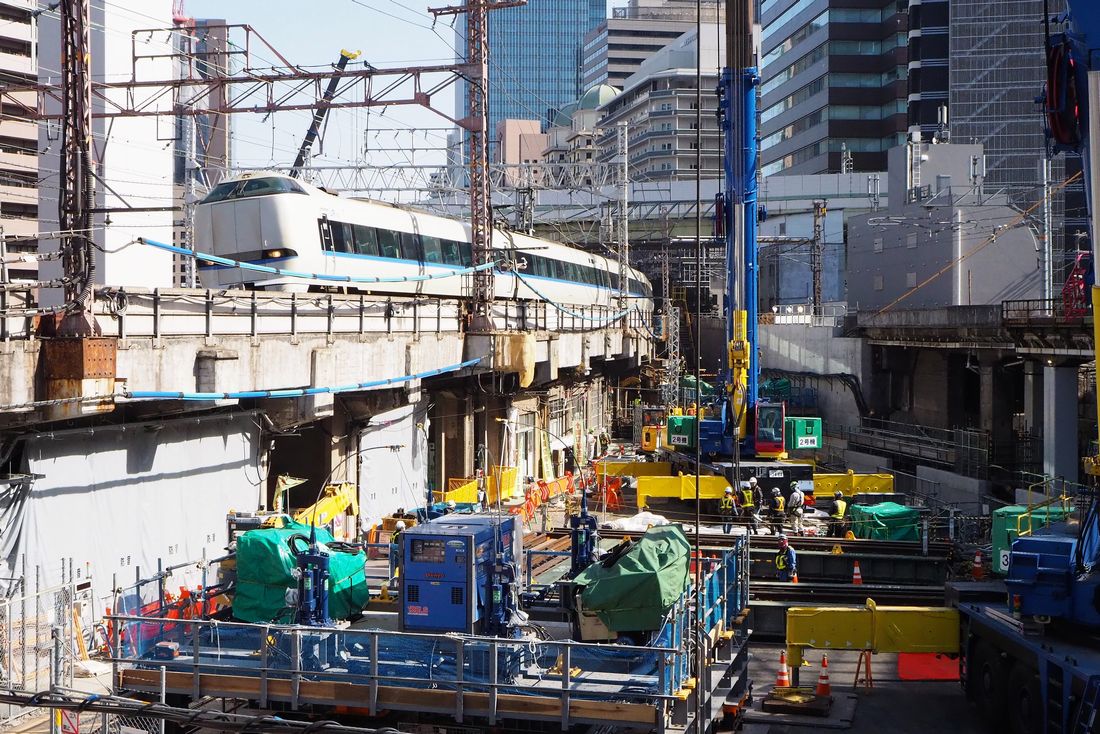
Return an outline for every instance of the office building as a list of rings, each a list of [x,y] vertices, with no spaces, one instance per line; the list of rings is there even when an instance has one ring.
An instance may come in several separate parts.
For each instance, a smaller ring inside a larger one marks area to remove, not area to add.
[[[173,245],[192,248],[190,227],[194,204],[207,191],[221,179],[230,166],[230,115],[205,113],[197,115],[181,115],[176,119],[177,133],[173,175],[174,193],[180,212],[173,230]],[[176,33],[174,39],[181,56],[177,62],[179,75],[196,72],[202,78],[215,78],[228,74],[230,54],[226,21],[219,19],[194,19],[188,33]],[[173,267],[173,282],[178,287],[191,287],[197,283],[194,259],[175,255]],[[226,92],[225,88],[213,88],[208,99],[209,104],[224,104]]]
[[[760,108],[761,168],[763,175],[883,170],[887,150],[903,140],[907,122],[906,112],[907,0],[876,0],[859,8],[841,7],[837,0],[762,0],[761,7],[762,30]]]
[[[641,64],[637,72],[625,80],[623,92],[602,104],[596,145],[599,150],[597,160],[608,164],[618,159],[616,126],[624,122],[628,129],[628,155],[631,177],[640,180],[662,180],[696,177],[696,32],[690,31]],[[717,98],[713,91],[718,83],[717,69],[721,63],[725,37],[704,29],[702,48],[702,174],[705,179],[722,177],[721,141],[716,118]]]
[[[91,236],[97,248],[94,284],[162,289],[174,285],[172,254],[133,243],[137,236],[170,239],[175,225],[173,182],[173,162],[175,154],[173,117],[159,116],[109,118],[93,116],[91,136],[97,173],[94,183],[94,213]],[[91,32],[91,47],[102,51],[91,55],[91,77],[96,80],[132,78],[134,50],[129,43],[115,43],[118,38],[130,38],[133,30],[172,26],[172,3],[168,0],[149,0],[139,12],[121,5],[109,4],[95,11]],[[58,224],[59,169],[61,150],[54,126],[40,125],[38,135],[40,177],[38,221],[41,232],[56,232]],[[136,52],[150,55],[140,68],[144,79],[169,79],[174,73],[172,58],[175,49],[172,31],[141,37]],[[58,61],[61,57],[60,23],[56,15],[45,13],[39,16],[38,49],[40,81],[56,83]],[[56,259],[41,263],[42,279],[61,278],[61,265]],[[56,305],[64,297],[60,289],[52,288],[40,292],[43,305]],[[56,237],[40,239],[39,252],[55,252],[61,244]],[[171,113],[173,99],[169,95],[150,104],[149,108]],[[106,113],[110,103],[96,96],[92,102],[92,115]],[[46,113],[61,112],[56,100],[46,99]],[[123,92],[111,98],[121,103]]]
[[[1036,99],[1045,86],[1044,29],[1042,19],[1045,8],[1053,15],[1065,11],[1065,0],[1006,0],[998,3],[984,0],[909,0],[909,80],[908,127],[910,134],[919,133],[926,142],[935,136],[952,142],[981,144],[985,152],[985,180],[987,188],[1004,190],[1015,205],[1026,208],[1040,199],[1043,174],[1039,166],[1047,145]],[[1087,232],[1083,186],[1071,185],[1052,196],[1053,289],[1060,286],[1065,266],[1072,264],[1080,232]],[[1050,181],[1057,183],[1081,168],[1076,156],[1058,157],[1051,162]]]
[[[603,83],[622,89],[626,78],[638,70],[641,63],[684,33],[695,29],[697,13],[694,0],[632,0],[627,6],[614,8],[612,17],[604,21],[584,38],[581,67],[581,85],[584,90]],[[710,24],[717,23],[722,16],[722,5],[712,0],[703,3],[703,22]]]
[[[0,230],[3,242],[3,255],[10,259],[22,254],[35,252],[37,248],[38,176],[38,123],[21,117],[17,109],[5,109],[0,124]],[[0,84],[28,84],[37,82],[37,61],[33,54],[36,30],[32,12],[37,5],[33,0],[7,0],[0,5]],[[13,262],[3,267],[2,280],[32,282],[37,280],[37,262]],[[21,101],[33,109],[36,102],[32,93]]]
[[[889,151],[887,209],[848,219],[847,297],[850,308],[879,309],[895,303],[907,309],[953,306],[999,305],[1006,300],[1039,298],[1043,284],[1037,234],[1029,227],[1003,228],[1017,213],[1004,193],[984,186],[980,163],[984,153],[981,144],[936,144],[913,142]]]
[[[544,125],[549,125],[556,110],[579,97],[582,91],[580,76],[581,49],[584,36],[606,18],[606,0],[532,0],[522,6],[494,10],[489,13],[489,66],[488,131],[495,131],[499,122],[506,119],[538,119]],[[456,119],[468,116],[466,83],[460,82],[456,87]],[[456,48],[460,61],[466,58],[465,24],[459,21],[456,25]]]

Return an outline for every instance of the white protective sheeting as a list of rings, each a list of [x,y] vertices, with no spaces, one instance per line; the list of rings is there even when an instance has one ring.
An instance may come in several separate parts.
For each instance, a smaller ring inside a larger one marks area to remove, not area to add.
[[[17,576],[25,555],[28,569],[41,568],[43,587],[62,582],[61,559],[70,559],[82,579],[90,573],[97,605],[110,593],[112,575],[117,573],[120,586],[133,584],[138,567],[145,578],[155,574],[158,558],[167,566],[202,558],[204,550],[210,559],[223,555],[227,540],[226,514],[230,510],[251,511],[257,508],[263,489],[259,453],[259,429],[252,414],[184,419],[160,423],[43,434],[27,439],[24,454],[25,470],[44,476],[0,513],[0,558],[8,567],[4,576]],[[169,582],[169,589],[194,580],[180,575]]]
[[[384,517],[401,508],[409,509],[424,506],[427,500],[428,447],[427,404],[415,403],[373,416],[359,436],[359,486],[360,520],[363,527],[375,525]]]

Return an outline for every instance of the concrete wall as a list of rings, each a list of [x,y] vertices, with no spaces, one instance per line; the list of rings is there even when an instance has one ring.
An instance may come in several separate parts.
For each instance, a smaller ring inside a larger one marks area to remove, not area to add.
[[[865,375],[869,374],[870,348],[863,340],[839,336],[833,328],[796,324],[762,324],[759,329],[759,349],[762,368],[797,373],[806,372],[818,375],[851,374],[859,378],[861,385],[865,383]],[[826,421],[842,425],[858,425],[859,413],[856,402],[849,388],[835,379],[823,377],[811,380],[818,391],[819,410]]]
[[[992,488],[991,482],[963,476],[952,472],[920,465],[916,469],[916,474],[919,479],[938,484],[935,488],[939,500],[946,503],[958,505],[963,512],[984,513],[983,505],[990,505],[988,496]]]

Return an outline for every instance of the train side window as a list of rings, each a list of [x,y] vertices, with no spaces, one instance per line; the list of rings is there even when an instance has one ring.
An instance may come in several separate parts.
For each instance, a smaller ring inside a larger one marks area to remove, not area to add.
[[[352,225],[346,223],[334,221],[330,223],[330,228],[332,235],[334,250],[341,253],[350,253],[354,252],[354,238]]]
[[[326,251],[333,251],[333,243],[329,219],[322,218],[318,220],[319,231],[322,249]]]
[[[527,268],[524,274],[538,276],[542,276],[544,271],[543,258],[538,255],[531,254],[525,256],[527,263]]]
[[[420,237],[413,233],[402,232],[400,235],[401,255],[403,259],[414,261],[421,261],[423,258],[420,246]]]
[[[375,228],[357,224],[353,226],[354,241],[356,253],[361,255],[378,256],[378,246]]]
[[[436,237],[420,235],[420,240],[423,251],[424,261],[432,263],[440,263],[444,262],[443,254],[440,239]]]
[[[472,244],[468,242],[458,242],[461,258],[461,264],[465,267],[471,267],[473,264]]]
[[[452,265],[462,265],[460,248],[458,242],[452,240],[442,239],[440,243],[442,262]]]
[[[387,258],[397,258],[401,257],[399,239],[399,233],[388,230],[378,229],[377,232],[378,237],[379,249],[381,256]]]
[[[619,277],[618,273],[609,272],[609,277],[610,287],[614,290],[619,290]]]

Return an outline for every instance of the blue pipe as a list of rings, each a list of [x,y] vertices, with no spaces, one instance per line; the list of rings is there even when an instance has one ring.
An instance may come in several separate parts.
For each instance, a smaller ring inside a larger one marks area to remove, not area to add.
[[[202,401],[232,399],[271,398],[287,398],[323,394],[331,394],[399,384],[413,380],[422,379],[471,367],[482,361],[482,357],[440,368],[403,376],[339,386],[244,391],[224,393],[208,392],[154,391],[127,391],[122,394],[125,398],[134,400],[151,399],[163,399],[193,401]]]

